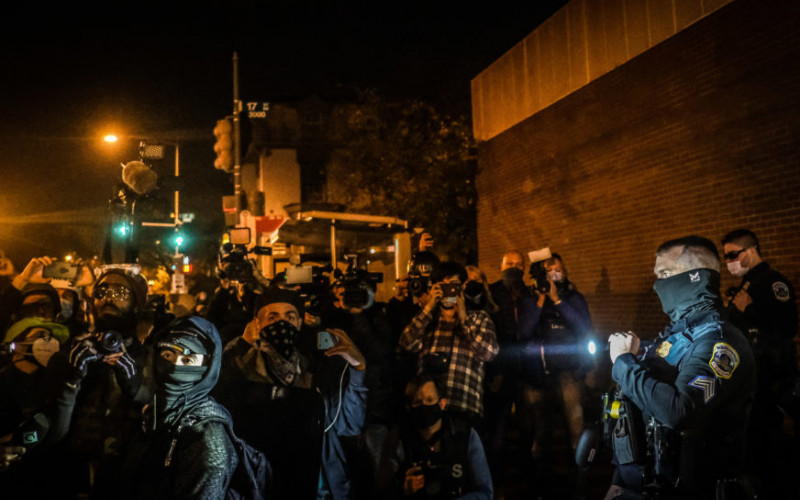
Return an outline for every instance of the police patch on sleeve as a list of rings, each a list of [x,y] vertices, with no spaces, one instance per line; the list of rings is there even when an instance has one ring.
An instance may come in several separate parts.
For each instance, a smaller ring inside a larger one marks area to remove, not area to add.
[[[721,342],[714,345],[712,356],[709,364],[717,377],[725,379],[729,379],[740,362],[740,358],[737,351],[733,347],[726,343]]]
[[[790,298],[790,293],[787,284],[778,281],[773,283],[772,286],[773,292],[776,298],[777,299],[782,302],[787,302]]]
[[[714,379],[712,377],[704,376],[697,376],[687,385],[699,389],[703,392],[704,398],[704,403],[706,404],[714,397],[716,384]]]

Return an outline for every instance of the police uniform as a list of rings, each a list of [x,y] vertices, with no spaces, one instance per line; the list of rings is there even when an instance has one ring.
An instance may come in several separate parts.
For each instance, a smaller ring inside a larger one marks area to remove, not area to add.
[[[689,311],[667,329],[655,349],[648,350],[642,361],[629,353],[618,356],[612,368],[612,376],[622,393],[640,410],[647,425],[647,437],[642,439],[650,454],[641,453],[639,461],[632,463],[619,463],[615,484],[640,491],[650,484],[658,484],[668,496],[673,493],[685,498],[712,498],[718,480],[735,480],[741,474],[744,457],[744,445],[747,420],[755,389],[755,364],[752,352],[743,334],[733,326],[723,321],[716,305],[715,292],[710,292],[706,303]],[[711,291],[719,275],[711,276]],[[704,275],[713,271],[700,270]]]
[[[787,279],[779,272],[771,268],[767,262],[761,262],[743,276],[741,283],[735,292],[743,290],[751,296],[753,302],[742,311],[731,303],[728,308],[729,318],[749,339],[757,358],[757,363],[762,384],[768,384],[776,377],[784,377],[796,372],[795,350],[792,345],[792,341],[797,331],[798,314],[795,291]]]
[[[785,276],[770,267],[767,262],[761,262],[745,274],[740,285],[733,293],[743,290],[752,297],[752,302],[741,312],[732,302],[727,309],[728,317],[746,336],[754,352],[758,374],[758,381],[753,409],[751,416],[748,457],[749,469],[760,476],[766,494],[778,494],[793,475],[791,471],[797,464],[796,451],[791,449],[789,438],[782,429],[785,410],[796,418],[797,401],[787,396],[794,387],[793,377],[797,377],[797,365],[796,352],[793,340],[797,330],[798,315],[795,291]]]

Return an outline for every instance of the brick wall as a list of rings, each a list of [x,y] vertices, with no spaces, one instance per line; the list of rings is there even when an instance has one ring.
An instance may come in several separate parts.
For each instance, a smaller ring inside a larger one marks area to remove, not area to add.
[[[800,288],[800,29],[800,12],[794,0],[736,0],[681,32],[492,139],[479,145],[478,222],[480,264],[493,280],[498,278],[502,253],[512,248],[526,252],[546,245],[563,255],[570,277],[587,298],[596,328],[602,333],[630,329],[650,337],[667,323],[652,287],[654,251],[666,239],[697,233],[718,242],[728,230],[747,226],[761,237],[763,255]],[[723,290],[737,282],[723,270]]]

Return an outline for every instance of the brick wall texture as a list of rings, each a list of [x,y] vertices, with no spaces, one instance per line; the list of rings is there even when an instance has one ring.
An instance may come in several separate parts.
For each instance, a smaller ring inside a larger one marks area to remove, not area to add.
[[[598,334],[629,330],[651,338],[668,322],[652,289],[654,253],[661,241],[690,234],[704,235],[718,244],[726,231],[747,226],[761,238],[762,256],[786,275],[800,289],[800,166],[800,8],[795,0],[736,0],[593,82],[479,146],[478,205],[479,263],[492,280],[498,279],[501,256],[510,249],[526,252],[546,245],[563,256],[571,280],[587,298]],[[737,283],[722,266],[723,290]]]

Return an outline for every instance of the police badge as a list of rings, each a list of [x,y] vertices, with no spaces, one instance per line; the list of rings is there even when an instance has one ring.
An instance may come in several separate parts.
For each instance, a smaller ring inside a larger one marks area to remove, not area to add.
[[[773,292],[777,300],[779,300],[782,302],[787,302],[790,298],[790,294],[788,286],[782,282],[774,282],[772,285]]]
[[[718,378],[729,379],[740,361],[740,357],[735,349],[727,343],[718,343],[714,345],[711,361],[708,363]]]

